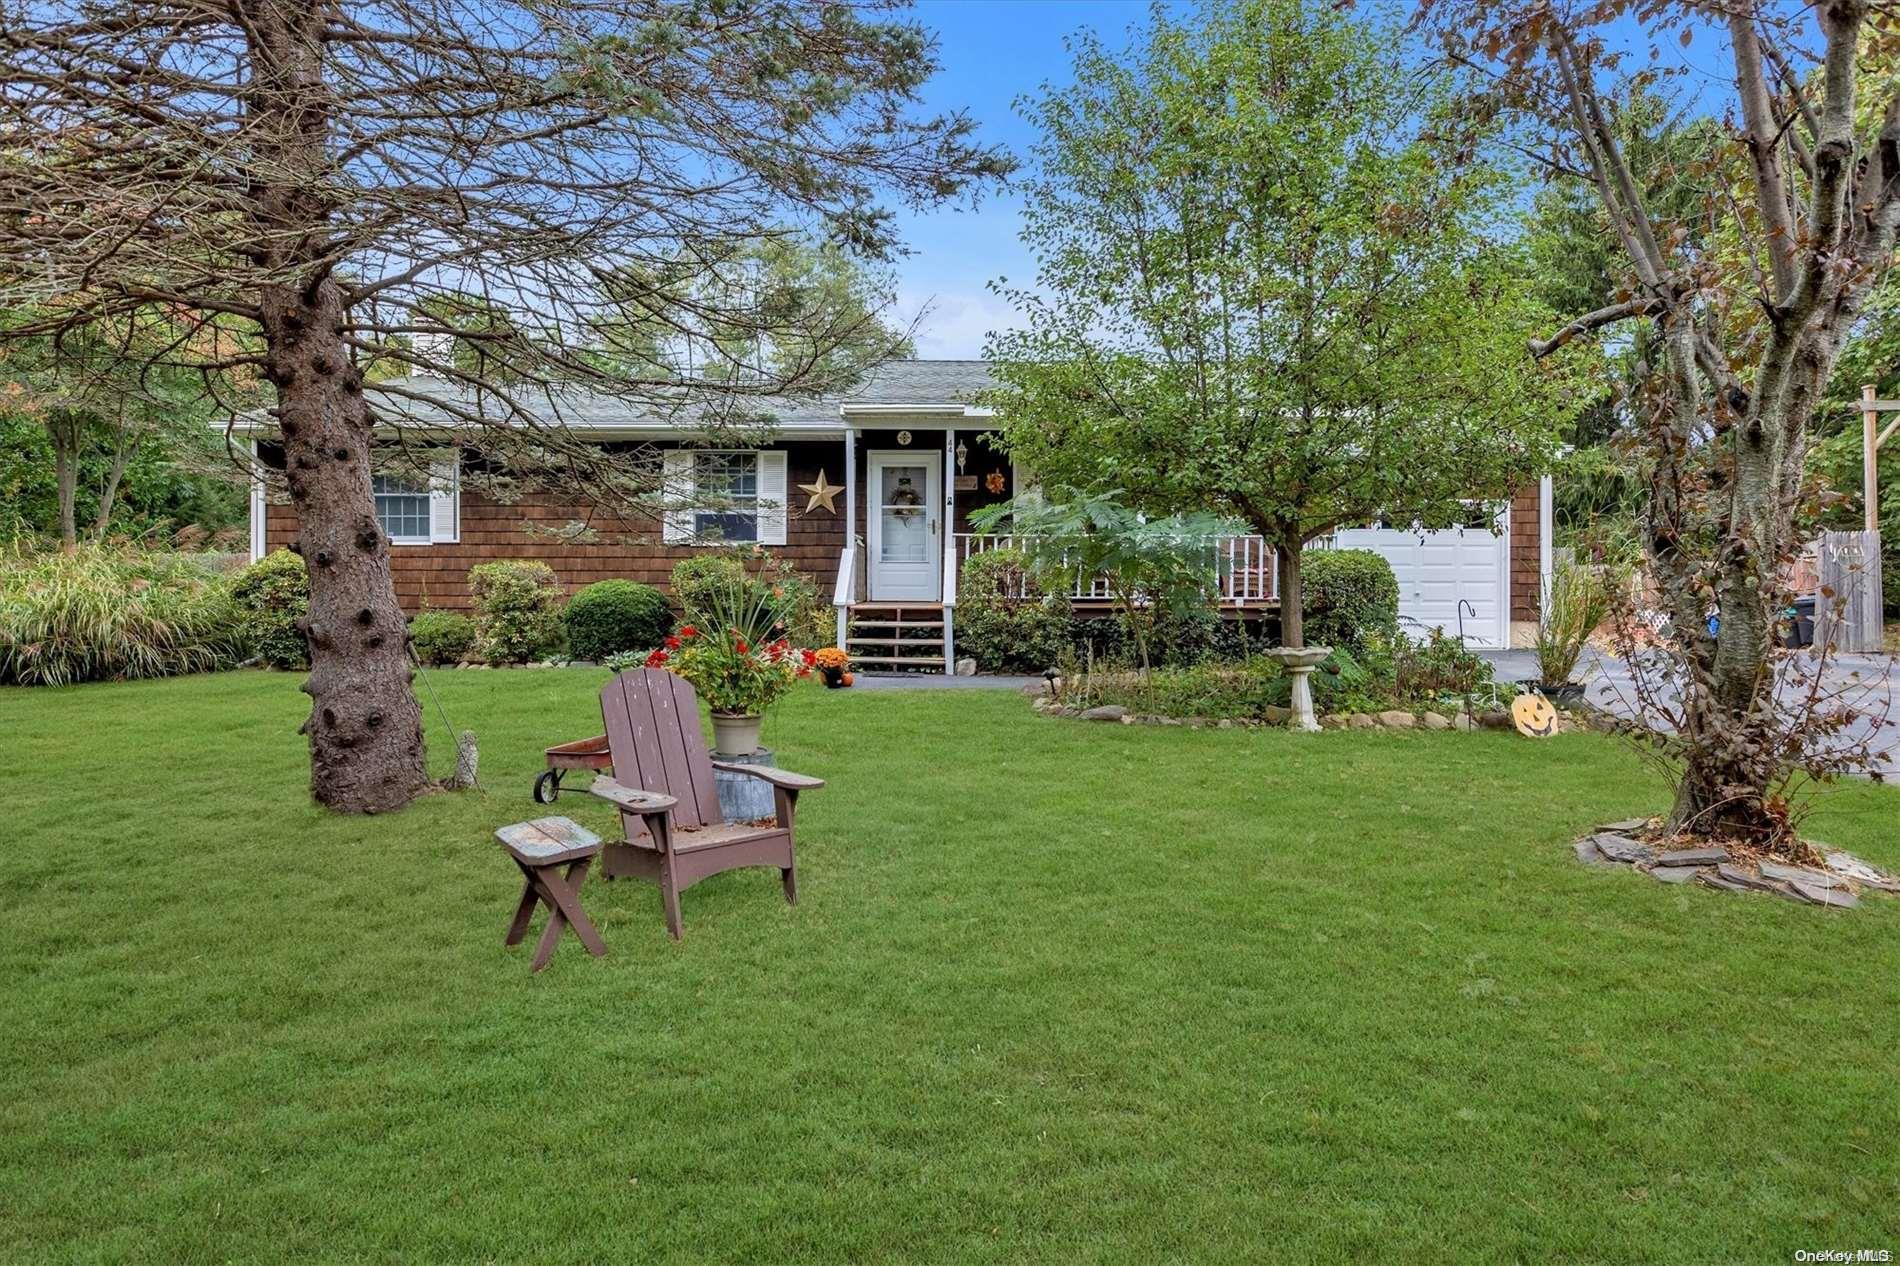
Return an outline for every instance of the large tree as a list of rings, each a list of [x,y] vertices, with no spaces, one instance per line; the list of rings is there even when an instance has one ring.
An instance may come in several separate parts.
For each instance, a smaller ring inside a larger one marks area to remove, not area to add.
[[[804,231],[873,257],[895,247],[887,196],[922,205],[960,196],[1007,164],[973,142],[965,116],[919,117],[916,91],[935,68],[929,38],[885,0],[140,0],[124,3],[0,0],[0,307],[52,306],[64,315],[22,331],[39,336],[157,303],[188,324],[227,322],[255,334],[255,345],[201,357],[183,342],[164,359],[207,372],[250,367],[274,386],[290,496],[311,578],[308,736],[315,798],[340,810],[398,808],[426,783],[421,726],[388,558],[371,502],[372,433],[411,410],[492,450],[507,445],[578,490],[623,491],[638,484],[558,425],[565,390],[579,384],[702,418],[739,408],[753,396],[829,388],[830,350],[854,330],[820,302],[769,307],[755,288],[723,284],[736,247]],[[721,357],[767,344],[802,351],[720,368],[658,361],[637,374],[598,352],[635,307]],[[449,385],[424,390],[389,366],[432,372]]]
[[[1813,416],[1869,293],[1892,262],[1900,216],[1900,91],[1862,100],[1856,62],[1893,38],[1868,2],[1836,0],[1794,9],[1741,1],[1713,9],[1698,4],[1551,3],[1547,0],[1431,0],[1424,10],[1453,60],[1485,71],[1488,88],[1473,104],[1485,114],[1511,110],[1550,166],[1588,181],[1624,264],[1617,294],[1536,342],[1540,354],[1628,322],[1650,324],[1655,344],[1647,395],[1635,417],[1648,485],[1644,516],[1645,551],[1673,629],[1676,705],[1670,742],[1683,761],[1670,827],[1780,842],[1789,838],[1787,809],[1776,799],[1787,760],[1804,749],[1773,697],[1777,674],[1770,656],[1775,617],[1787,598],[1782,564],[1794,550]],[[1718,49],[1697,59],[1695,93],[1728,123],[1727,152],[1694,168],[1705,195],[1689,217],[1658,204],[1635,169],[1620,118],[1634,84],[1652,85],[1692,66],[1675,44]]]
[[[1396,33],[1312,0],[1223,0],[1179,21],[1160,8],[1121,57],[1086,35],[1072,41],[1076,81],[1027,105],[1041,131],[1023,231],[1038,260],[1038,287],[1008,292],[1026,314],[1023,328],[993,337],[999,427],[1009,449],[1042,477],[1073,486],[1120,486],[1155,512],[1208,507],[1241,515],[1276,546],[1284,642],[1302,645],[1301,545],[1336,528],[1386,515],[1435,527],[1467,520],[1473,499],[1500,498],[1547,461],[1566,410],[1523,346],[1539,317],[1518,261],[1492,234],[1510,192],[1498,165],[1482,160],[1480,138],[1448,117],[1443,92],[1404,66]]]

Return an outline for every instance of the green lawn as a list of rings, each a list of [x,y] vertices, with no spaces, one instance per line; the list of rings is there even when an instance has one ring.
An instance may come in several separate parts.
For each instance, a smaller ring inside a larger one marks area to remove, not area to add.
[[[1133,728],[1040,720],[1008,693],[800,692],[767,725],[784,765],[830,779],[800,811],[801,905],[787,909],[770,871],[729,874],[685,894],[686,941],[667,940],[653,887],[590,880],[584,895],[612,952],[594,961],[570,937],[541,977],[501,941],[519,881],[489,833],[539,811],[526,796],[543,745],[596,732],[596,671],[434,673],[451,718],[481,734],[486,793],[432,797],[384,819],[329,818],[306,801],[295,677],[261,674],[0,694],[0,1068],[0,1262],[395,1261],[1525,1261],[1788,1262],[1798,1248],[1900,1247],[1899,901],[1875,897],[1851,914],[1684,888],[1575,864],[1567,840],[1591,822],[1658,806],[1662,789],[1628,751],[1598,736],[1326,734]],[[1813,833],[1897,866],[1896,795],[1859,784],[1827,795]],[[578,794],[560,809],[605,832],[610,814]]]

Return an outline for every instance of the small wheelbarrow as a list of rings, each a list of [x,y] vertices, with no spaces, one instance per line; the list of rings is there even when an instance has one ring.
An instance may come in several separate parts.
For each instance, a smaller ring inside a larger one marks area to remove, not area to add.
[[[558,797],[564,775],[568,770],[585,769],[604,772],[611,768],[611,759],[607,736],[603,735],[545,748],[544,753],[548,768],[535,780],[532,799],[543,805],[553,804]]]

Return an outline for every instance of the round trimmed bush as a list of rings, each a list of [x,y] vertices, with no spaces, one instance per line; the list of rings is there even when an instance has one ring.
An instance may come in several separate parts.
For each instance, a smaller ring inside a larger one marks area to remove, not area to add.
[[[243,632],[258,656],[271,667],[288,671],[309,667],[308,642],[298,623],[308,615],[309,597],[308,576],[303,558],[281,547],[240,571],[232,584],[231,595],[239,610]]]
[[[1356,653],[1365,649],[1369,639],[1389,638],[1397,634],[1399,590],[1391,565],[1381,555],[1369,550],[1308,550],[1302,555],[1304,634],[1306,645],[1346,648]]]
[[[562,636],[561,609],[562,596],[555,572],[544,563],[522,560],[507,560],[479,564],[469,570],[469,585],[474,598],[479,651],[490,664],[522,663],[539,659],[557,649]]]
[[[628,580],[616,579],[593,583],[579,590],[567,604],[564,615],[571,653],[575,658],[602,662],[615,653],[655,648],[671,631],[673,622],[670,607],[664,595],[656,588]]]
[[[425,610],[410,621],[410,631],[416,656],[422,663],[432,666],[449,666],[462,661],[474,647],[477,637],[477,629],[473,620],[457,612],[433,610]]]

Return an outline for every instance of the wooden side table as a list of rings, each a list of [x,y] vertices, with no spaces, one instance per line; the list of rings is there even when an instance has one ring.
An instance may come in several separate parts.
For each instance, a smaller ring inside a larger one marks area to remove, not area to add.
[[[600,853],[600,838],[566,817],[553,816],[510,825],[498,830],[495,835],[524,875],[524,888],[504,942],[510,947],[523,941],[536,905],[544,902],[550,910],[547,924],[537,944],[530,971],[539,972],[548,964],[559,942],[563,928],[571,925],[580,942],[596,957],[606,954],[605,946],[580,904],[579,891],[593,859]]]

